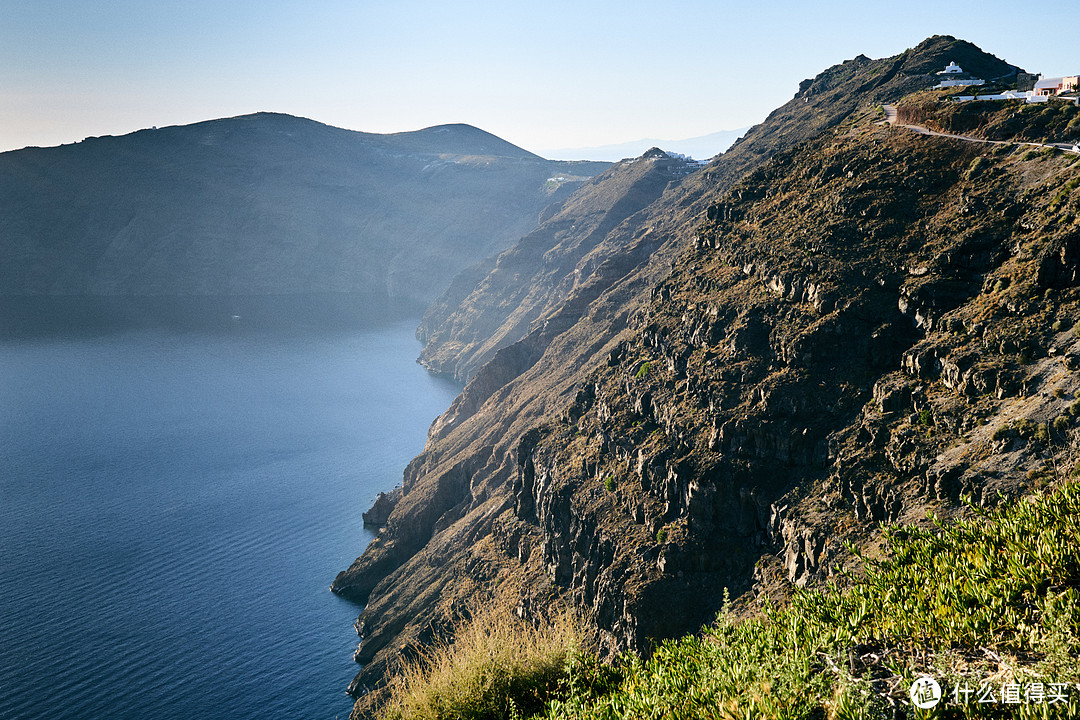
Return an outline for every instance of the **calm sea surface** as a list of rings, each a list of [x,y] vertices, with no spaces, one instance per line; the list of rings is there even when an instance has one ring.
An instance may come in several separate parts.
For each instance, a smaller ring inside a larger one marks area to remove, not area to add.
[[[347,717],[351,703],[344,690],[357,668],[350,659],[357,640],[351,626],[360,608],[329,593],[328,584],[372,539],[359,517],[379,492],[398,484],[405,464],[421,450],[429,421],[446,408],[459,388],[430,376],[416,365],[415,320],[369,328],[287,332],[171,332],[144,330],[62,340],[55,337],[0,341],[0,719],[43,718],[232,720],[278,718],[321,720]]]

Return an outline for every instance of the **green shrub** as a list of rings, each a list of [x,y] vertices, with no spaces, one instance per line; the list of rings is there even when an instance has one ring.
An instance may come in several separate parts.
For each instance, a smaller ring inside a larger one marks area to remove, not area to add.
[[[1074,177],[1065,183],[1063,186],[1055,196],[1051,203],[1051,207],[1055,209],[1067,200],[1069,196],[1080,184],[1080,178],[1076,178]]]
[[[1071,422],[1069,418],[1063,415],[1055,418],[1052,426],[1054,431],[1060,434],[1067,432],[1071,424]]]
[[[931,529],[891,527],[887,533],[888,553],[881,561],[863,558],[864,572],[849,576],[846,590],[831,585],[822,591],[797,590],[786,608],[766,607],[764,616],[739,622],[724,613],[703,633],[660,644],[648,661],[623,658],[617,687],[551,700],[543,716],[547,720],[775,718],[806,720],[830,718],[1074,718],[1080,716],[1080,696],[1070,688],[1067,702],[1018,707],[971,702],[959,708],[948,705],[950,689],[961,683],[991,682],[997,692],[1003,682],[1076,683],[1080,676],[1077,653],[1080,643],[1080,484],[1070,483],[1045,496],[1014,503],[993,514],[969,505],[973,517],[948,526],[934,518]],[[947,702],[931,713],[914,712],[906,693],[913,680],[923,674],[939,679]]]
[[[635,375],[635,378],[640,379],[645,377],[649,373],[651,365],[652,364],[648,361],[642,363]]]
[[[1007,438],[1012,435],[1012,429],[1008,424],[1004,424],[998,427],[997,427],[992,435],[992,440],[999,441]]]
[[[931,426],[933,422],[931,411],[928,409],[924,409],[919,412],[918,417],[918,421],[921,426],[927,427]]]
[[[616,488],[616,481],[612,475],[608,475],[604,481],[604,485],[607,491],[614,492]]]
[[[989,166],[989,162],[984,158],[980,156],[975,158],[964,173],[963,178],[966,180],[970,180],[980,175]]]
[[[1033,437],[1036,433],[1037,429],[1037,424],[1030,419],[1024,418],[1014,422],[1014,427],[1020,436],[1026,439]]]
[[[656,537],[656,542],[661,545],[665,544],[667,540],[668,533],[666,528],[661,528],[657,530]]]

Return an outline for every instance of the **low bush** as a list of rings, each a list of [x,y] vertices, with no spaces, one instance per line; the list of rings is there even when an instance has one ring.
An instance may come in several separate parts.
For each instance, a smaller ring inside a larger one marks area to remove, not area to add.
[[[568,614],[559,615],[543,630],[533,628],[517,618],[496,610],[484,610],[458,628],[451,641],[434,644],[413,661],[406,662],[390,682],[389,699],[379,713],[380,720],[505,720],[542,711],[543,704],[571,690],[570,672],[590,674],[599,667],[595,661],[583,671],[590,658],[582,652],[583,633],[580,623]]]

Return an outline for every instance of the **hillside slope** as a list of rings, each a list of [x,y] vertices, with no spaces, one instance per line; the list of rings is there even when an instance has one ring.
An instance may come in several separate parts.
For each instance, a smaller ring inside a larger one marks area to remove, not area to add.
[[[848,61],[805,83],[797,96],[707,169],[688,176],[617,228],[601,290],[592,297],[566,285],[552,285],[546,300],[553,318],[566,309],[573,324],[535,323],[478,371],[452,409],[435,423],[424,453],[410,464],[385,528],[362,556],[334,582],[334,590],[369,602],[357,625],[363,669],[350,690],[371,688],[402,649],[440,633],[445,622],[477,599],[511,608],[524,618],[542,616],[553,597],[566,598],[589,618],[597,638],[610,651],[647,650],[652,640],[692,631],[721,609],[725,589],[749,606],[759,592],[818,582],[845,560],[841,539],[874,545],[878,521],[919,518],[928,506],[953,515],[962,491],[991,503],[1035,488],[1048,457],[1046,418],[1069,417],[1075,378],[1060,359],[1073,353],[1068,319],[1076,310],[1076,169],[1068,158],[914,135],[878,124],[878,106],[934,84],[936,71],[952,60],[1007,74],[1012,67],[956,39],[935,37],[892,59]],[[992,293],[1019,287],[1011,306]],[[980,365],[985,346],[1000,356],[996,364]],[[448,316],[465,328],[472,307]]]
[[[681,206],[700,193],[722,193],[743,175],[785,149],[794,147],[848,120],[859,107],[891,102],[937,82],[936,72],[954,58],[989,77],[1009,76],[1019,69],[967,43],[947,36],[936,36],[895,57],[875,60],[860,56],[829,69],[814,78],[803,82],[794,98],[770,114],[764,122],[750,129],[732,148],[709,166],[702,176],[689,179],[684,199],[664,200]],[[486,359],[496,350],[524,338],[543,314],[539,305],[550,311],[566,300],[572,287],[586,278],[599,261],[596,255],[573,269],[573,276],[552,277],[551,259],[556,255],[566,262],[566,252],[555,249],[577,241],[572,239],[577,229],[562,229],[559,236],[536,234],[506,254],[504,262],[513,262],[518,282],[533,281],[529,287],[508,289],[505,274],[489,260],[469,269],[432,305],[417,335],[426,344],[420,359],[431,369],[467,381],[479,367],[478,359]],[[574,210],[595,202],[586,196],[567,204],[564,213],[573,216]],[[528,294],[529,313],[523,312],[518,302]],[[610,247],[602,258],[615,254]],[[634,222],[639,226],[645,221],[639,218]]]
[[[503,248],[535,226],[539,210],[568,193],[575,183],[547,183],[552,176],[586,176],[602,170],[604,164],[550,162],[473,127],[452,124],[393,136],[352,132],[285,115],[264,113],[185,126],[146,130],[120,137],[89,138],[77,144],[51,148],[29,148],[0,155],[0,295],[179,296],[357,293],[414,305],[429,303],[459,270]]]

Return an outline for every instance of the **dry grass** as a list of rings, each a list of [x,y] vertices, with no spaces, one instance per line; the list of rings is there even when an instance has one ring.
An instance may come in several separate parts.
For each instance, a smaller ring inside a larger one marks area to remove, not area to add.
[[[547,627],[533,628],[504,611],[484,610],[473,614],[471,620],[458,628],[450,641],[437,643],[423,651],[417,659],[405,663],[390,682],[389,699],[378,715],[381,720],[484,720],[507,719],[539,712],[546,701],[566,689],[572,660],[579,654],[583,639],[582,624],[568,613],[560,614]]]

